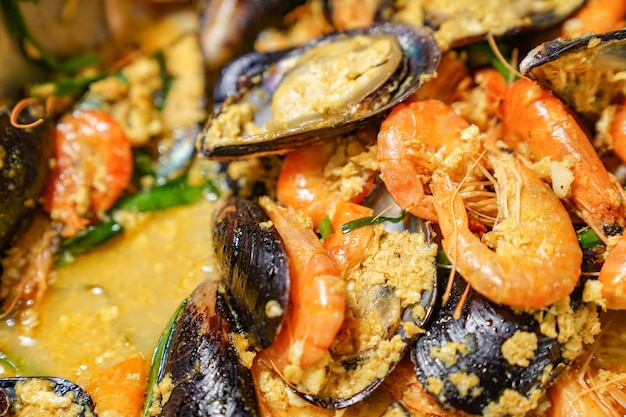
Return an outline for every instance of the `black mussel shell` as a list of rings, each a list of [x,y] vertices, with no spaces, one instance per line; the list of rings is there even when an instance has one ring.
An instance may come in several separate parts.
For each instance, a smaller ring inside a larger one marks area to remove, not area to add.
[[[385,23],[351,31],[328,34],[288,53],[275,53],[271,56],[243,56],[240,62],[232,62],[222,74],[222,80],[218,82],[219,90],[215,99],[223,103],[207,123],[198,140],[200,154],[208,158],[228,160],[258,155],[282,153],[298,147],[320,142],[324,138],[346,132],[375,117],[381,117],[397,103],[407,98],[429,78],[435,71],[440,59],[440,50],[433,38],[430,30],[397,23]],[[327,44],[359,35],[373,36],[387,33],[398,40],[402,56],[396,71],[383,86],[376,87],[356,109],[351,106],[333,116],[324,116],[321,121],[300,124],[282,129],[273,129],[257,134],[224,134],[217,140],[210,138],[211,127],[228,108],[237,103],[254,102],[253,124],[263,127],[271,114],[270,105],[273,95],[288,69],[307,51],[319,45]]]
[[[44,188],[49,170],[49,160],[52,156],[53,140],[53,127],[51,122],[46,119],[38,126],[27,128],[15,127],[10,120],[11,109],[5,107],[0,109],[0,253],[7,249],[15,235],[33,211]],[[22,111],[17,120],[21,124],[25,125],[33,122],[43,116],[43,110],[31,105]]]
[[[218,305],[217,288],[218,279],[209,279],[201,284],[181,305],[166,328],[155,351],[150,378],[151,383],[144,410],[159,409],[158,416],[186,416],[205,417],[228,416],[253,417],[259,414],[251,371],[242,365],[230,336],[231,332],[228,322],[222,313],[223,309]],[[162,383],[165,378],[170,378],[172,387],[167,400],[153,394],[153,385]]]
[[[615,77],[615,74],[626,70],[626,29],[599,34],[587,35],[576,39],[560,38],[542,44],[530,51],[520,64],[520,71],[525,75],[537,81],[580,114],[593,122],[597,121],[603,110],[611,104],[622,104],[626,96],[626,81],[621,77]]]
[[[0,378],[0,415],[18,415],[17,410],[21,407],[19,396],[16,391],[17,385],[22,384],[37,383],[37,387],[40,387],[54,394],[59,397],[71,398],[73,416],[82,417],[87,417],[94,416],[94,404],[89,394],[80,387],[74,383],[65,379],[56,377],[13,377],[9,378]],[[44,383],[40,386],[40,382]]]
[[[232,318],[231,324],[248,337],[252,346],[258,349],[266,348],[271,344],[282,325],[289,300],[289,292],[290,282],[288,261],[283,242],[275,228],[269,226],[269,219],[261,207],[249,200],[234,196],[228,198],[216,213],[214,233],[214,244],[219,265],[222,271],[222,285],[225,300]]]
[[[490,402],[497,402],[505,389],[513,389],[527,398],[535,389],[544,389],[563,368],[565,363],[561,353],[561,345],[555,340],[542,334],[537,321],[528,313],[516,312],[508,307],[496,304],[470,289],[458,319],[452,317],[466,287],[465,281],[457,274],[454,280],[451,298],[434,316],[425,334],[419,336],[413,348],[411,358],[414,363],[417,377],[427,390],[446,407],[451,407],[472,414],[481,414]],[[518,331],[535,334],[537,339],[537,348],[527,366],[509,363],[503,356],[502,345]],[[449,269],[440,268],[440,275],[447,277],[450,273]],[[452,353],[453,357],[436,354],[447,349]]]

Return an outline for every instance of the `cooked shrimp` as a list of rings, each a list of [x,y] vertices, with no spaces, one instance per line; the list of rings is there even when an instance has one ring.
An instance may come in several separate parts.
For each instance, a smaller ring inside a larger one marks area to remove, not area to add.
[[[622,417],[626,412],[626,360],[623,347],[626,342],[626,327],[624,320],[624,312],[610,312],[602,317],[602,332],[584,355],[571,365],[568,370],[555,381],[547,391],[551,406],[548,412],[548,417],[573,416],[609,416]]]
[[[582,253],[568,213],[548,186],[528,168],[522,165],[513,155],[493,151],[488,153],[489,160],[494,169],[499,212],[497,222],[491,231],[485,234],[482,240],[470,231],[465,205],[457,192],[459,185],[443,172],[436,173],[430,184],[443,238],[442,245],[447,255],[457,270],[475,290],[495,302],[521,308],[543,308],[569,295],[578,282],[581,270]]]
[[[601,269],[598,279],[602,284],[602,294],[606,301],[607,308],[612,309],[626,309],[626,234],[622,234],[616,245],[612,247]]]
[[[562,36],[576,37],[582,35],[587,32],[602,33],[619,29],[624,26],[624,18],[626,18],[626,3],[622,0],[588,0],[586,4],[571,17],[565,21],[562,27]]]
[[[362,169],[358,172],[353,171],[349,173],[351,184],[347,190],[342,190],[342,174],[333,171],[334,167],[342,164],[351,156],[359,151],[363,151],[357,141],[351,141],[349,145],[345,143],[339,144],[333,140],[316,146],[300,148],[289,153],[285,158],[277,181],[276,190],[277,199],[285,206],[303,211],[312,218],[315,225],[332,212],[337,202],[342,201],[360,202],[373,187],[374,171]],[[348,145],[359,149],[347,149]]]
[[[502,104],[503,123],[505,131],[504,139],[515,151],[535,162],[547,157],[557,164],[570,164],[573,179],[568,197],[574,205],[577,214],[606,242],[608,235],[613,235],[621,232],[626,214],[626,197],[623,189],[614,177],[606,169],[584,131],[577,123],[572,114],[560,100],[534,82],[522,79],[517,81],[510,86]]]
[[[314,231],[310,219],[292,209],[281,207],[266,197],[259,198],[259,202],[284,240],[291,272],[290,304],[286,322],[275,340],[262,354],[264,359],[269,363],[290,383],[300,383],[304,369],[324,361],[329,355],[328,351],[344,319],[345,297],[345,284],[339,276],[339,272],[332,262]]]
[[[369,226],[360,227],[346,234],[342,233],[340,229],[342,225],[354,220],[366,217],[373,216],[373,209],[353,203],[347,202],[341,202],[337,204],[333,217],[331,220],[335,233],[328,238],[324,243],[324,247],[340,272],[342,273],[354,267],[362,258],[370,241],[374,234],[373,227]]]
[[[121,128],[110,115],[103,111],[93,110],[79,110],[67,115],[58,123],[55,133],[55,156],[56,164],[52,170],[44,197],[44,208],[49,211],[52,219],[63,225],[62,237],[70,237],[86,227],[92,218],[100,215],[110,208],[130,182],[132,170],[132,153],[130,143]]]
[[[377,144],[377,156],[380,166],[381,176],[389,192],[398,205],[416,216],[437,222],[437,214],[434,208],[432,198],[428,193],[427,185],[433,172],[441,167],[447,158],[462,158],[467,162],[459,164],[456,174],[460,179],[472,172],[473,159],[481,153],[479,141],[464,140],[462,132],[471,127],[469,123],[453,112],[449,106],[437,100],[424,100],[398,104],[382,123]]]

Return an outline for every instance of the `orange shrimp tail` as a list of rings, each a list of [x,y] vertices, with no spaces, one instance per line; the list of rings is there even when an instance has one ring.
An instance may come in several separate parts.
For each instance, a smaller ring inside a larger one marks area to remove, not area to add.
[[[618,309],[622,310],[626,309],[626,234],[623,234],[617,244],[611,250],[602,267],[598,279],[603,285],[602,290],[602,294],[606,301],[608,309]]]
[[[508,145],[521,155],[535,162],[548,157],[555,162],[572,164],[571,169],[574,179],[571,185],[571,198],[580,216],[604,239],[604,228],[623,224],[626,212],[621,190],[617,187],[614,178],[609,174],[582,128],[578,125],[574,117],[562,102],[551,93],[543,89],[535,82],[523,79],[517,81],[510,86],[502,106],[505,134],[504,138]]]

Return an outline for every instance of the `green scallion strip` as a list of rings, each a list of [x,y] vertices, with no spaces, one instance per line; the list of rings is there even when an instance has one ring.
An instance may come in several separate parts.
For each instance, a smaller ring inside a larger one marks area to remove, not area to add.
[[[184,311],[188,301],[186,298],[178,307],[168,322],[158,341],[152,357],[150,373],[148,379],[148,387],[145,404],[142,416],[149,417],[153,401],[153,391],[163,377],[163,374],[167,351],[169,347],[175,329],[175,325]]]
[[[90,226],[62,243],[60,251],[57,255],[56,266],[58,267],[65,266],[74,262],[77,257],[90,251],[123,232],[123,226],[113,219],[95,226]]]
[[[78,77],[65,78],[54,81],[34,84],[29,90],[29,96],[43,98],[50,96],[55,96],[59,97],[66,96],[77,96],[83,93],[91,83],[104,77],[104,74],[100,73],[92,76]]]
[[[176,181],[176,184],[167,183],[161,186],[154,187],[150,190],[133,195],[122,200],[115,206],[119,210],[125,210],[143,212],[161,210],[181,205],[193,203],[201,198],[205,189],[205,185],[190,185],[186,183]]]
[[[577,236],[580,246],[583,250],[588,249],[592,247],[600,245],[603,243],[597,235],[592,229],[589,228],[577,233]]]
[[[325,240],[333,234],[335,233],[335,232],[330,219],[328,216],[325,216],[320,222],[318,225],[318,229],[323,240]]]
[[[1,7],[0,8],[3,12],[7,27],[12,35],[19,40],[26,57],[56,72],[72,73],[87,66],[95,63],[99,60],[99,56],[95,53],[91,53],[78,56],[65,61],[61,62],[52,54],[40,45],[32,35],[22,13],[17,0],[0,0]]]
[[[219,194],[217,187],[210,182],[202,185],[191,185],[187,183],[185,176],[170,182],[136,194],[124,199],[117,204],[113,211],[126,210],[141,212],[146,212],[160,210],[182,205],[190,204],[199,200],[205,192]],[[79,256],[92,250],[112,238],[122,233],[124,229],[122,225],[115,220],[113,215],[111,220],[95,226],[91,226],[80,232],[75,236],[64,241],[62,245],[56,260],[56,266],[60,267],[70,264]]]
[[[437,264],[442,265],[451,265],[451,262],[445,253],[444,250],[440,250],[437,254],[435,259]]]
[[[346,234],[361,227],[370,226],[381,223],[386,222],[398,223],[398,222],[402,221],[405,215],[404,210],[399,217],[395,217],[371,216],[358,219],[349,222],[341,225],[341,230],[343,234]]]

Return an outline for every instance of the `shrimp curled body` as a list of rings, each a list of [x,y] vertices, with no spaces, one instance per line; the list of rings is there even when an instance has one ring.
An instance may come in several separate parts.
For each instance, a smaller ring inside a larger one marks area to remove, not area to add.
[[[477,291],[495,302],[519,308],[542,308],[562,299],[571,293],[578,282],[581,270],[582,253],[568,213],[547,185],[529,169],[524,166],[512,155],[507,154],[497,155],[489,154],[489,159],[495,170],[500,221],[481,239],[470,231],[465,206],[456,191],[458,186],[445,174],[433,178],[430,186],[433,193],[435,205],[443,238],[442,244],[446,253],[465,280]]]

